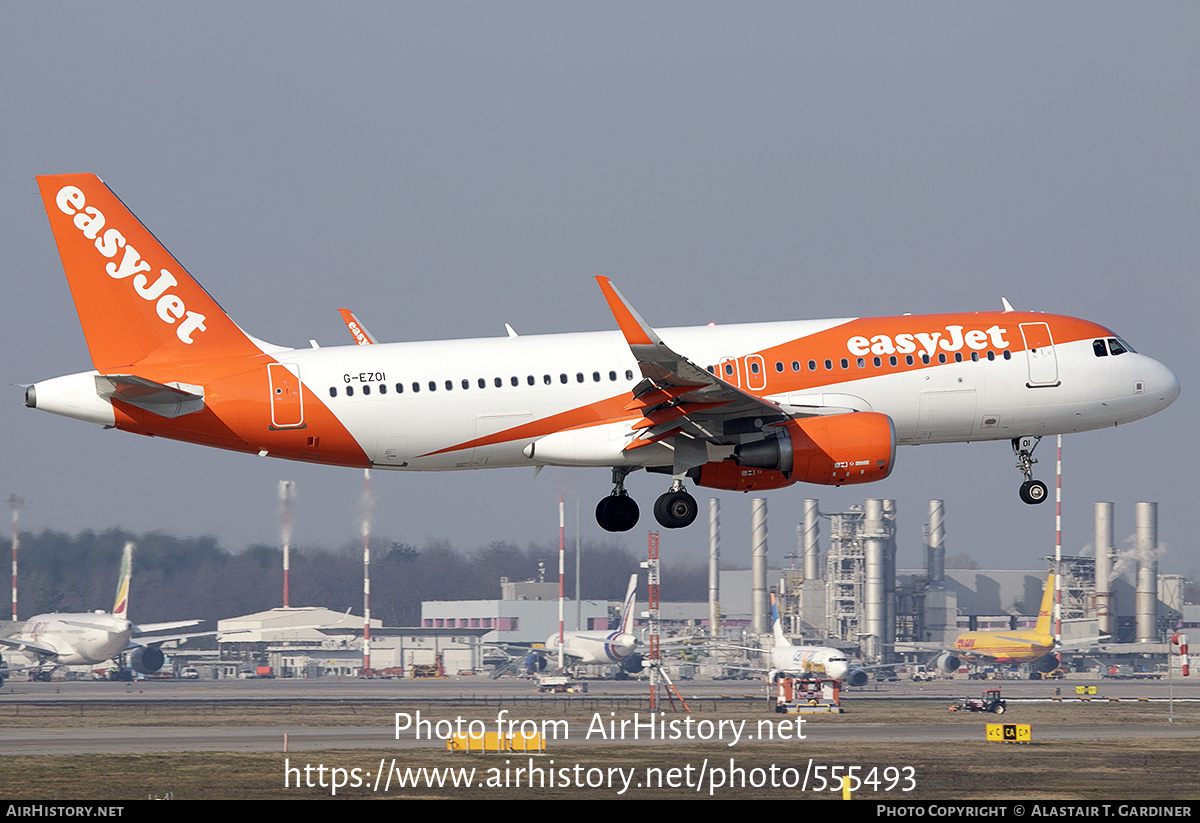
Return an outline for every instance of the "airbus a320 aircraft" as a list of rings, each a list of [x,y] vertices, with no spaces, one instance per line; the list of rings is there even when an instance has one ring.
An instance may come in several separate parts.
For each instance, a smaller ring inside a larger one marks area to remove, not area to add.
[[[438,341],[295,349],[265,343],[241,330],[97,176],[85,173],[37,178],[95,369],[44,381],[27,388],[25,405],[113,428],[255,454],[344,466],[416,470],[444,470],[547,465],[611,468],[614,488],[595,509],[600,526],[614,532],[634,527],[640,511],[623,486],[628,473],[639,468],[670,476],[669,488],[654,504],[655,517],[667,529],[688,526],[699,509],[683,483],[735,491],[775,489],[802,482],[839,486],[884,479],[893,469],[896,445],[1010,439],[1022,474],[1021,499],[1042,502],[1047,486],[1032,477],[1033,451],[1042,436],[1096,429],[1140,419],[1166,408],[1180,393],[1176,375],[1099,324],[1070,317],[1011,310],[952,314],[779,322],[657,330],[648,325],[606,278],[596,278],[621,331]]]
[[[58,667],[68,665],[95,665],[117,658],[129,650],[132,669],[146,675],[156,672],[162,667],[165,657],[160,647],[162,643],[200,636],[212,636],[215,632],[185,635],[142,637],[148,633],[195,625],[202,621],[192,620],[136,626],[128,618],[128,603],[132,564],[132,543],[127,543],[124,548],[114,607],[112,613],[54,613],[37,615],[26,622],[21,632],[11,637],[0,638],[0,644],[16,650],[36,661],[36,665],[6,671],[10,672],[39,669],[48,674]],[[0,685],[3,681],[4,671],[0,671]]]

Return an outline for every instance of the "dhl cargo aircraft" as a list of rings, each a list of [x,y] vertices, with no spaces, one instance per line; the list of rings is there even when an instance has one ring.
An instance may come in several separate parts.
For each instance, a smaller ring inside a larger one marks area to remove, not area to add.
[[[655,518],[666,528],[684,527],[694,521],[698,506],[683,484],[742,491],[774,489],[800,482],[840,485],[877,481],[892,472],[896,445],[1010,439],[1025,479],[1020,494],[1029,504],[1043,501],[1047,486],[1032,477],[1033,449],[1044,435],[1097,429],[1143,418],[1167,407],[1180,393],[1176,375],[1099,324],[1070,317],[1011,310],[918,316],[795,321],[654,330],[605,277],[596,279],[621,331],[453,340],[296,349],[266,343],[241,330],[99,178],[85,173],[37,178],[95,369],[28,386],[25,405],[109,427],[266,456],[344,466],[426,471],[548,465],[610,467],[615,488],[595,509],[598,523],[612,532],[631,529],[640,513],[623,486],[627,473],[640,468],[670,476],[669,489],[655,502]]]
[[[953,673],[959,669],[963,658],[1009,664],[1032,664],[1036,671],[1052,671],[1059,663],[1055,653],[1117,648],[1118,644],[1107,644],[1101,642],[1106,636],[1079,638],[1065,644],[1056,642],[1052,623],[1055,575],[1049,572],[1034,628],[1022,630],[981,630],[964,632],[956,638],[953,649],[942,650],[932,664],[944,673]],[[921,644],[903,644],[906,648],[932,650],[938,648]],[[1137,644],[1120,644],[1125,650]]]

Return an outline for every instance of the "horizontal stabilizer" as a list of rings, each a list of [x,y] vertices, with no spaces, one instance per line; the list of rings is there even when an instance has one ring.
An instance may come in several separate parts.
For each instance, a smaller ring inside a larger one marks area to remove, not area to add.
[[[178,383],[172,384],[162,384],[132,375],[95,375],[96,389],[99,396],[109,400],[117,400],[163,417],[174,418],[200,411],[204,408],[204,395],[202,387]]]

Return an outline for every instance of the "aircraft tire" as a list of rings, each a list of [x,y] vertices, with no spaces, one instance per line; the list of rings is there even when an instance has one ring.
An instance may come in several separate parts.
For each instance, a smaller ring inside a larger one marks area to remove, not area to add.
[[[694,522],[698,514],[698,505],[694,497],[685,491],[663,493],[656,501],[654,509],[655,517],[659,524],[666,528],[674,529],[687,527]]]
[[[596,517],[598,525],[604,530],[612,532],[621,532],[628,531],[636,525],[640,516],[639,508],[634,500],[625,495],[611,495],[600,500],[596,509]]]
[[[1037,480],[1030,480],[1022,483],[1019,492],[1021,500],[1027,504],[1032,505],[1040,504],[1045,501],[1048,495],[1048,489],[1044,482]]]

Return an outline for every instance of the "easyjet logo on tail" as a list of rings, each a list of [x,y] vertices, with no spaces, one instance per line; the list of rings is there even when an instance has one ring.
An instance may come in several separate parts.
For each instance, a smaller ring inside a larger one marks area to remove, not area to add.
[[[930,358],[940,349],[946,352],[960,351],[965,345],[973,350],[983,350],[990,346],[997,349],[1009,348],[1009,344],[1004,337],[1008,329],[994,325],[985,330],[973,329],[964,332],[964,325],[946,325],[943,331],[897,334],[894,339],[890,335],[882,334],[871,337],[857,336],[849,338],[846,345],[849,352],[856,356],[874,355],[909,354],[916,352],[919,345]]]
[[[192,334],[206,330],[204,315],[187,310],[184,298],[168,290],[178,285],[176,278],[167,269],[162,269],[152,284],[146,274],[152,270],[151,265],[143,260],[135,247],[128,244],[124,235],[116,228],[105,228],[106,218],[100,210],[86,205],[86,199],[82,190],[74,186],[65,186],[56,193],[55,202],[60,211],[73,218],[73,223],[87,239],[92,241],[98,252],[106,258],[115,259],[120,251],[124,250],[119,262],[106,263],[105,272],[116,281],[131,278],[134,291],[139,297],[155,305],[155,311],[162,322],[176,326],[176,335],[185,344],[193,344]]]

